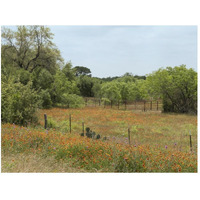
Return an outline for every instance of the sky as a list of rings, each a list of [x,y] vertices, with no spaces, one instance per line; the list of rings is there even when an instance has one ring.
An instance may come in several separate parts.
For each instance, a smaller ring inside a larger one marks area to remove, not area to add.
[[[184,64],[189,68],[193,68],[197,72],[197,26],[49,26],[54,34],[54,42],[60,50],[65,62],[71,61],[73,66],[81,66],[88,67],[91,71],[93,77],[97,77],[120,76],[128,72],[132,73],[134,75],[146,75],[155,71],[162,67],[164,68],[168,66],[175,67]]]

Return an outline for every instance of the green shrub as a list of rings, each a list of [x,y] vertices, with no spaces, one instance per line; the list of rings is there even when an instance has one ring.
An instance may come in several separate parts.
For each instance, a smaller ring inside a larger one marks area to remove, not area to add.
[[[51,97],[48,91],[49,90],[41,90],[39,94],[39,95],[41,99],[41,108],[51,108],[52,106],[52,102]]]
[[[19,82],[14,82],[13,80],[9,80],[6,82],[2,82],[1,90],[2,88],[1,97],[1,116],[2,122],[9,123],[13,123],[22,125],[26,125],[29,123],[36,123],[38,120],[37,115],[37,111],[40,101],[39,102],[39,97],[36,92],[36,91],[32,89],[32,82],[27,83],[27,85],[23,85],[23,84]]]
[[[61,98],[61,104],[67,106],[69,107],[67,108],[79,108],[84,107],[85,103],[83,98],[75,94],[70,94],[64,93]]]

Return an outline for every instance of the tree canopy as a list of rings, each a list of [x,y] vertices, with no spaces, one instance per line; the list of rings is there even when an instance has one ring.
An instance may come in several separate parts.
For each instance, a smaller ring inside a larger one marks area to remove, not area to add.
[[[91,76],[91,72],[89,68],[81,66],[76,66],[75,68],[74,66],[76,76],[80,76],[82,75],[85,76],[83,75]]]
[[[7,28],[3,28],[2,33],[2,57],[7,60],[8,63],[12,64],[17,67],[22,68],[31,72],[35,69],[39,67],[45,68],[51,72],[55,72],[55,67],[64,60],[61,57],[60,52],[52,42],[53,36],[48,27],[42,26],[18,26],[17,31],[15,32]]]
[[[185,65],[180,65],[182,66],[177,66],[173,68],[172,67],[168,67],[165,69],[160,69],[157,71],[153,73],[148,76],[147,77],[148,86],[150,87],[150,94],[155,97],[161,97],[163,100],[163,107],[164,111],[169,112],[178,112],[180,113],[197,112],[197,73],[192,69],[187,69]]]

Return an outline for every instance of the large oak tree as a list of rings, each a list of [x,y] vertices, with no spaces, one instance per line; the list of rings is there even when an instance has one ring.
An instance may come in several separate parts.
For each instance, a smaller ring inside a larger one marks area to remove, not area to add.
[[[53,35],[48,27],[42,26],[18,26],[16,31],[6,28],[2,28],[2,58],[14,66],[27,70],[31,72],[37,68],[41,67],[46,69],[52,73],[55,73],[55,69],[59,64],[62,60],[60,52],[52,41]]]

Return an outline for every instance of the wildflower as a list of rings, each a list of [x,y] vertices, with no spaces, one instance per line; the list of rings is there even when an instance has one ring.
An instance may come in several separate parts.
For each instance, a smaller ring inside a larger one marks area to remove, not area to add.
[[[134,147],[137,147],[135,144]]]
[[[166,144],[165,147],[166,150],[168,148]]]
[[[175,147],[177,144],[178,143],[174,143]]]

